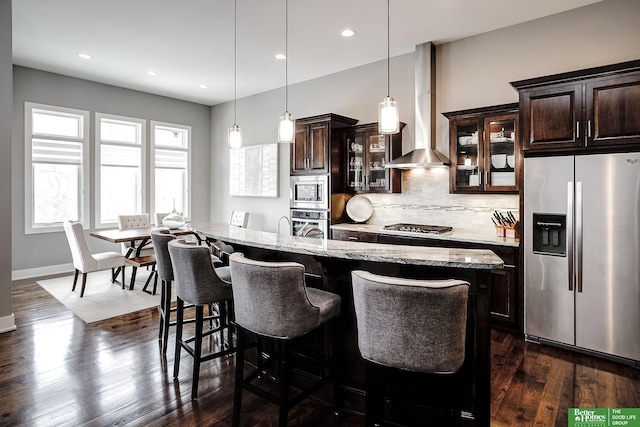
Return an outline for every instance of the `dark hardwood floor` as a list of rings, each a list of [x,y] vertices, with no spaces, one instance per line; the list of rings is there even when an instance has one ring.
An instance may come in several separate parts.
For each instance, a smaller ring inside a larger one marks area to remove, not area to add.
[[[18,330],[0,335],[0,426],[214,426],[231,426],[234,357],[207,362],[202,365],[199,400],[190,400],[191,358],[183,353],[179,382],[172,379],[174,342],[169,345],[166,359],[161,356],[157,338],[158,311],[150,309],[87,325],[32,280],[13,282],[13,309]],[[612,362],[558,349],[523,342],[522,338],[502,330],[493,330],[492,338],[492,426],[567,426],[567,408],[576,407],[640,407],[640,370]],[[290,426],[363,426],[363,415],[346,413],[334,418],[330,405],[313,398],[291,410]],[[272,426],[277,424],[277,408],[246,392],[243,401],[243,426]]]

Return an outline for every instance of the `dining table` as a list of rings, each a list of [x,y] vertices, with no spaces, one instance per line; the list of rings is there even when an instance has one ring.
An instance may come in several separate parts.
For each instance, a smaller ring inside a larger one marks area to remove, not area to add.
[[[134,267],[128,290],[133,290],[137,268],[142,267],[152,267],[152,272],[147,279],[142,290],[147,293],[155,295],[157,286],[157,275],[155,269],[156,260],[154,255],[141,256],[141,252],[149,243],[151,236],[151,231],[158,228],[167,229],[166,227],[143,227],[143,228],[99,230],[90,232],[90,236],[112,243],[125,243],[129,245],[129,249],[125,255],[128,259],[128,264]],[[192,235],[195,236],[199,244],[204,240],[192,229],[184,227],[179,228],[168,229],[171,234],[178,236]],[[149,291],[148,286],[154,278],[154,284],[153,291]]]

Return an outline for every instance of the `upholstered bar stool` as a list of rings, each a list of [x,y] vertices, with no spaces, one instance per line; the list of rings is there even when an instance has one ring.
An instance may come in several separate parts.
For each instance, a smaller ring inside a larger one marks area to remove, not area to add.
[[[464,361],[469,283],[459,280],[417,280],[383,276],[357,270],[352,272],[353,295],[358,333],[358,347],[366,363],[366,426],[381,425],[385,379],[392,379],[394,375],[393,369],[417,374],[411,376],[419,381],[446,386],[436,391],[447,396],[445,419],[446,425],[460,425],[461,414],[455,373],[460,369]],[[399,412],[406,415],[406,408]],[[446,376],[449,381],[441,381]],[[391,399],[392,409],[395,402]],[[401,389],[408,385],[403,383]]]
[[[177,237],[171,234],[168,229],[159,228],[151,230],[151,238],[156,258],[157,268],[157,273],[160,277],[161,281],[160,321],[159,334],[162,344],[162,355],[166,354],[168,338],[169,327],[176,324],[170,321],[171,313],[171,287],[174,280],[174,275],[168,248],[168,243]]]
[[[177,310],[171,308],[172,302],[172,283],[174,280],[174,274],[168,247],[169,242],[176,239],[175,235],[171,234],[169,229],[165,228],[156,228],[151,231],[151,240],[156,256],[157,268],[157,272],[161,280],[160,324],[159,329],[159,338],[162,343],[162,355],[166,354],[168,341],[169,327],[175,326],[175,322],[171,322],[171,313]],[[231,280],[229,267],[216,268],[216,274],[224,281],[230,282]],[[196,319],[183,319],[183,324],[194,320]],[[209,313],[211,316],[211,309]]]
[[[238,338],[234,401],[233,426],[240,426],[242,394],[243,388],[279,405],[279,426],[286,426],[289,409],[325,385],[334,380],[335,370],[332,362],[325,360],[315,360],[322,366],[320,379],[308,388],[290,397],[290,384],[293,354],[291,350],[291,342],[326,324],[340,314],[341,296],[305,286],[304,265],[293,262],[268,262],[252,260],[237,252],[230,255],[230,265],[233,282],[233,295]],[[244,375],[245,350],[249,347],[247,341],[246,330],[259,336],[273,339],[278,349],[273,352],[264,363],[248,375]],[[266,367],[278,361],[278,394],[271,393],[254,383],[262,371],[262,367]],[[334,401],[336,396],[334,387]]]
[[[174,378],[178,377],[179,373],[181,349],[183,349],[194,358],[193,366],[191,399],[197,399],[198,385],[201,362],[209,360],[233,353],[235,349],[233,345],[230,320],[233,312],[231,283],[220,278],[213,266],[209,247],[196,245],[177,240],[170,240],[168,244],[168,249],[171,260],[176,286],[177,303],[176,312],[176,342],[174,364]],[[196,308],[195,333],[193,337],[183,338],[184,313],[185,303],[192,303]],[[212,320],[212,316],[204,316],[204,307],[217,303],[219,315],[215,316],[217,325],[210,322],[210,327],[206,332],[203,328],[203,322]],[[202,355],[202,339],[207,336],[212,336],[218,340],[212,351]],[[227,334],[227,340],[223,339],[225,330]]]

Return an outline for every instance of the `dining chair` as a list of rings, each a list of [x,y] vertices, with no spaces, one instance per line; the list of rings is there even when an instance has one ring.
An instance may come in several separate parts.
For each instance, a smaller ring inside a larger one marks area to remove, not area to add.
[[[118,226],[119,230],[133,229],[146,228],[150,228],[150,220],[148,214],[136,214],[134,215],[118,215]],[[136,247],[142,243],[141,241],[135,241],[131,243],[122,243],[122,254],[128,257],[131,253],[132,245]],[[149,255],[153,255],[154,251],[149,240],[142,249],[139,255],[142,256]]]
[[[138,240],[130,243],[122,243],[122,252],[129,260],[128,264],[132,266],[132,271],[129,289],[133,290],[138,268],[145,267],[152,270],[146,281],[143,290],[144,291],[155,295],[157,287],[157,281],[155,253],[150,239],[146,242]],[[149,214],[136,214],[134,215],[118,215],[118,224],[119,230],[146,228],[150,227]],[[152,292],[147,291],[147,287],[152,279],[154,280],[154,286]],[[132,251],[136,251],[136,256],[131,257]],[[137,248],[141,245],[143,245],[140,250],[133,248]]]
[[[248,223],[249,217],[249,212],[243,211],[237,211],[233,210],[230,214],[229,224],[237,227],[246,228]]]
[[[167,213],[156,213],[155,216],[156,221],[155,222],[155,226],[157,227],[161,227],[163,226],[163,222],[162,222],[165,217],[169,215],[168,211]]]
[[[93,254],[90,252],[81,222],[64,221],[63,226],[70,248],[75,272],[72,291],[75,291],[76,286],[79,273],[83,275],[80,297],[83,297],[86,283],[87,273],[111,269],[112,273],[111,280],[113,284],[116,280],[117,274],[117,269],[120,269],[122,276],[121,280],[124,285],[125,278],[125,265],[128,263],[126,257],[116,252],[105,252]]]

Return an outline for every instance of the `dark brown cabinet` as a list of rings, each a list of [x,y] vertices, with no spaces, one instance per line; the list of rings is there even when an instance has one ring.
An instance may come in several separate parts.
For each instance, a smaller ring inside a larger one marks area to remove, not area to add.
[[[332,229],[332,240],[351,241],[356,241],[374,243],[378,243],[379,236],[377,233],[354,231],[350,230],[346,230]]]
[[[640,145],[640,60],[625,63],[516,82],[511,83],[519,91],[521,116],[523,151],[582,151],[604,147],[624,147],[630,145]]]
[[[385,164],[401,154],[402,144],[402,129],[407,125],[400,122],[400,133],[392,135],[384,135],[378,133],[378,123],[370,123],[346,128],[339,130],[341,143],[346,153],[344,169],[348,172],[345,175],[345,188],[347,193],[374,192],[388,192],[397,193],[401,191],[401,170],[385,168]]]
[[[444,114],[449,120],[450,148],[450,193],[483,193],[488,192],[517,193],[519,188],[519,174],[521,167],[521,150],[518,136],[519,132],[519,123],[518,104],[507,104],[495,106],[445,113]]]
[[[296,127],[295,138],[291,148],[291,162],[290,175],[323,174],[329,172],[330,156],[330,149],[333,130],[343,127],[354,125],[358,120],[334,114],[325,114],[323,115],[297,119],[295,126]]]
[[[522,288],[519,281],[519,248],[517,247],[455,241],[440,239],[403,236],[364,231],[332,229],[332,236],[333,240],[346,240],[387,244],[470,249],[490,249],[504,261],[504,268],[492,271],[491,276],[491,289],[490,310],[493,324],[510,328],[520,331],[522,330],[522,319],[521,302]]]

